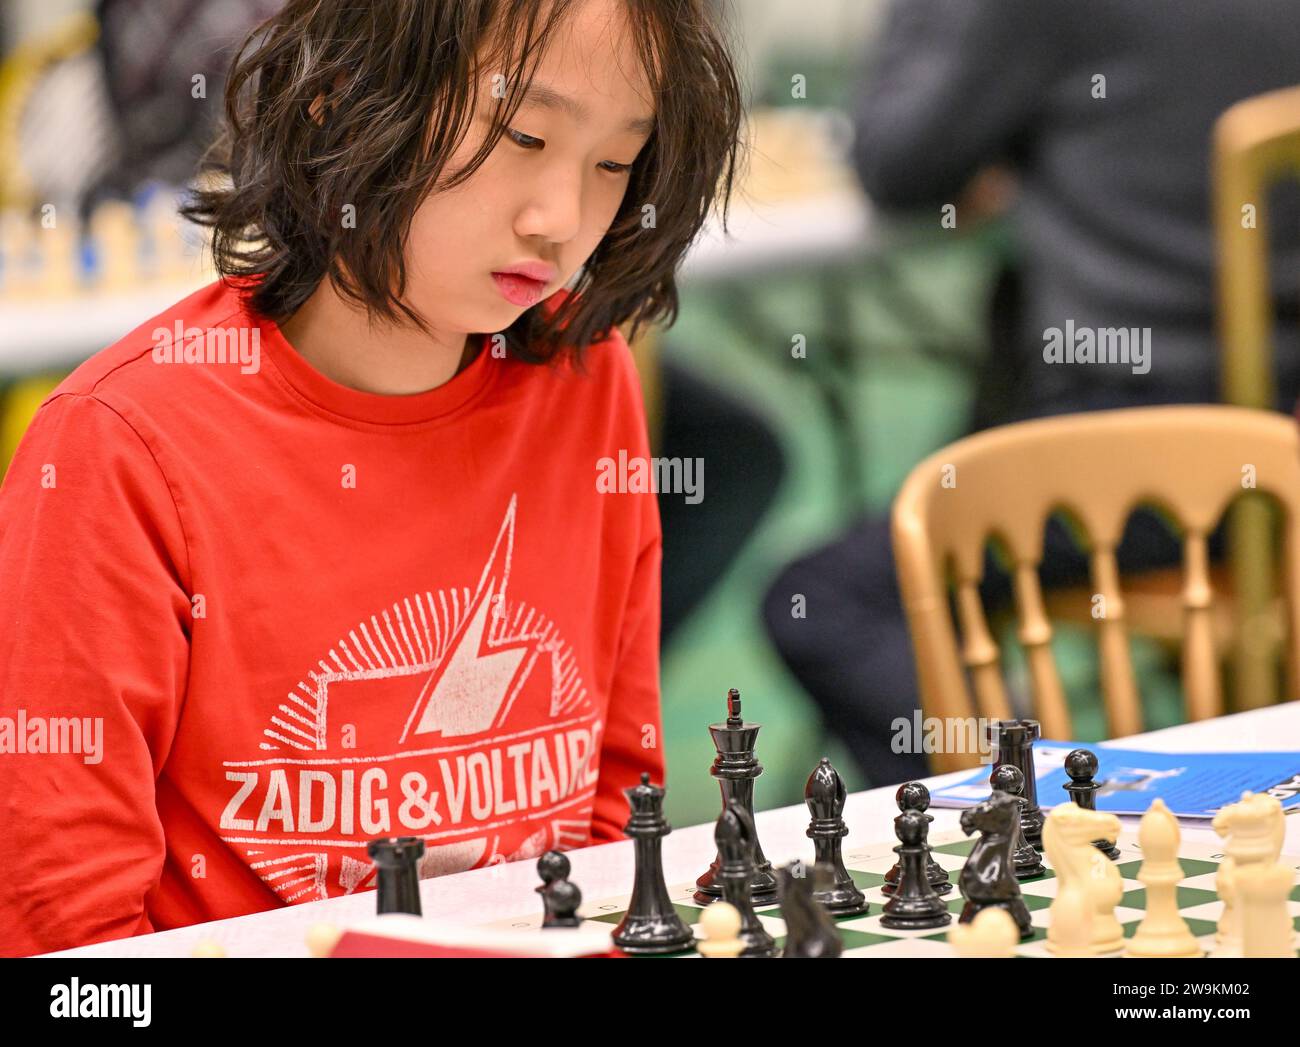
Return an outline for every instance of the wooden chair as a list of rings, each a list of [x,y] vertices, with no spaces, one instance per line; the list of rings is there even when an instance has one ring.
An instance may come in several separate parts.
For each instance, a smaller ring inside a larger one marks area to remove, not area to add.
[[[1270,278],[1267,200],[1269,189],[1284,178],[1300,177],[1300,86],[1249,98],[1227,109],[1216,123],[1213,138],[1212,182],[1217,268],[1217,317],[1221,346],[1223,399],[1229,404],[1272,410],[1276,395],[1272,338],[1275,312]],[[1269,704],[1276,699],[1276,667],[1280,631],[1272,614],[1273,524],[1267,505],[1246,503],[1234,508],[1229,525],[1230,560],[1239,612],[1233,652],[1236,703],[1239,709]]]
[[[1140,504],[1160,506],[1182,527],[1185,545],[1181,602],[1184,627],[1182,674],[1188,719],[1201,719],[1222,713],[1207,538],[1230,503],[1253,484],[1282,506],[1285,565],[1281,584],[1291,615],[1300,603],[1300,433],[1290,416],[1236,407],[1208,405],[1140,408],[1062,416],[1001,427],[966,437],[931,456],[911,471],[893,504],[893,542],[903,602],[912,635],[923,711],[926,716],[1002,718],[1013,715],[1000,671],[1000,654],[978,597],[987,541],[999,538],[1009,556],[1018,623],[1031,681],[1034,716],[1041,721],[1044,737],[1070,739],[1073,729],[1050,645],[1052,634],[1037,573],[1046,521],[1054,511],[1067,511],[1079,525],[1088,546],[1093,592],[1104,600],[1096,622],[1106,718],[1111,736],[1141,731],[1141,708],[1129,652],[1124,600],[1115,553],[1130,512]],[[936,772],[973,765],[978,754],[936,753]],[[1298,673],[1296,632],[1291,628],[1287,665],[1293,696]],[[950,610],[950,583],[954,589],[960,644]]]

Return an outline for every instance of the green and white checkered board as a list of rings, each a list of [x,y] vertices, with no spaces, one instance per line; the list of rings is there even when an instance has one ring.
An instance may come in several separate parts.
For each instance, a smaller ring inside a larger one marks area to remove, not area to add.
[[[845,864],[859,888],[864,891],[870,906],[867,914],[837,919],[846,957],[952,957],[957,954],[947,943],[948,927],[915,931],[896,930],[881,926],[880,916],[887,897],[880,888],[896,857],[891,843],[845,848]],[[1223,908],[1214,883],[1223,855],[1214,849],[1183,844],[1179,851],[1184,878],[1177,891],[1179,911],[1207,951],[1212,947],[1217,923]],[[1133,935],[1145,913],[1145,888],[1137,877],[1143,853],[1127,833],[1119,842],[1121,857],[1117,863],[1125,891],[1115,912],[1127,938]],[[1045,944],[1049,907],[1056,895],[1057,880],[1049,865],[1046,875],[1020,884],[1033,923],[1034,937],[1019,944],[1016,951],[1021,957],[1052,957]],[[930,837],[934,859],[949,872],[954,889],[944,897],[955,922],[965,902],[956,887],[958,875],[976,841],[955,831]],[[623,918],[630,898],[626,897],[584,901],[579,913],[587,920],[616,926]],[[703,909],[693,901],[694,884],[673,886],[668,890],[678,913],[702,937],[698,922]],[[781,946],[786,929],[778,905],[757,909],[760,920]],[[494,923],[493,927],[541,927],[541,912]],[[1290,892],[1289,909],[1296,927],[1300,932],[1300,885]],[[1282,860],[1300,871],[1300,858],[1284,855]]]

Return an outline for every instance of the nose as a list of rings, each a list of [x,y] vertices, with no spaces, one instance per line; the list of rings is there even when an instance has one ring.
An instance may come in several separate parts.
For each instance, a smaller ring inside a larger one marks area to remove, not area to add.
[[[555,243],[566,243],[577,237],[582,223],[584,180],[581,172],[566,164],[554,163],[542,169],[526,191],[525,202],[518,212],[515,222],[515,231],[522,238],[540,238]]]

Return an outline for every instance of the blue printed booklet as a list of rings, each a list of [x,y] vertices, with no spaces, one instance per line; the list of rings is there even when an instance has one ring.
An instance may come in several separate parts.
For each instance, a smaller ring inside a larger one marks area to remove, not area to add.
[[[1069,800],[1063,787],[1069,780],[1063,768],[1064,757],[1074,748],[1086,747],[1098,756],[1096,809],[1122,815],[1142,815],[1156,798],[1162,798],[1173,813],[1182,818],[1209,819],[1222,807],[1239,800],[1243,791],[1266,792],[1279,798],[1285,810],[1300,805],[1300,752],[1216,752],[1162,753],[1109,747],[1106,743],[1073,743],[1042,740],[1034,744],[1038,804],[1045,809]],[[956,784],[933,790],[930,800],[935,807],[965,807],[988,798],[990,766],[984,765]]]

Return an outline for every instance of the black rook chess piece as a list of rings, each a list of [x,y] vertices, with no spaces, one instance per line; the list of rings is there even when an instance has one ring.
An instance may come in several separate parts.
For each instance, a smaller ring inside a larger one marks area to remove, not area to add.
[[[848,832],[843,816],[847,793],[843,780],[827,758],[823,758],[806,782],[805,801],[812,816],[806,835],[814,841],[815,864],[828,868],[828,883],[813,888],[813,899],[835,916],[863,914],[869,909],[864,895],[856,886],[843,864],[842,841]]]
[[[640,955],[653,955],[694,950],[694,935],[677,913],[669,898],[663,875],[661,840],[672,830],[663,813],[664,789],[651,785],[649,773],[642,773],[640,785],[624,790],[631,809],[631,817],[623,831],[634,840],[635,856],[634,884],[628,911],[614,932],[613,941],[624,952]]]
[[[1022,812],[1017,815],[1014,832],[1015,840],[1012,856],[1016,879],[1022,881],[1036,878],[1045,874],[1046,870],[1037,851],[1025,838],[1022,827],[1022,813],[1025,802],[1022,795],[1024,779],[1018,768],[1010,764],[1004,764],[994,768],[989,781],[991,789],[1002,791],[1015,798]]]
[[[425,852],[425,842],[419,837],[390,837],[373,840],[368,843],[367,852],[377,868],[377,913],[381,915],[391,913],[404,913],[421,916],[422,912],[419,894],[418,862]]]
[[[929,823],[933,822],[933,816],[926,813],[930,802],[930,795],[926,786],[920,782],[914,781],[901,784],[896,793],[896,802],[900,811],[915,811],[923,815],[927,824],[927,838]],[[946,870],[935,861],[927,842],[926,844],[926,865],[928,881],[937,894],[944,895],[952,890],[952,884]],[[885,880],[881,888],[882,893],[889,895],[896,891],[901,871],[901,863],[896,863],[885,875]]]
[[[1098,759],[1092,751],[1082,748],[1070,751],[1065,758],[1064,768],[1071,782],[1062,786],[1077,806],[1088,810],[1095,810],[1096,794],[1101,787],[1094,780],[1098,767]],[[1105,839],[1093,840],[1093,846],[1116,862],[1120,857],[1121,853],[1117,846]]]
[[[1042,837],[1043,815],[1037,801],[1037,789],[1033,758],[1033,743],[1042,736],[1039,721],[1028,719],[993,720],[989,725],[989,739],[993,749],[994,765],[1011,764],[1019,769],[1024,779],[1022,814],[1022,830],[1029,843],[1041,852],[1043,848]]]
[[[782,918],[786,926],[786,936],[782,953],[783,958],[837,958],[842,954],[843,946],[840,935],[830,914],[816,899],[830,887],[831,873],[829,865],[817,864],[813,868],[811,877],[802,863],[795,862],[777,870],[778,886]]]
[[[722,899],[734,906],[741,917],[741,927],[738,937],[746,946],[740,954],[743,958],[772,957],[776,955],[775,942],[754,913],[751,890],[754,872],[753,855],[755,847],[755,836],[752,817],[740,804],[731,803],[727,807],[716,822],[715,837],[720,863],[715,879],[722,892]]]
[[[543,929],[555,928],[576,927],[582,922],[577,913],[582,897],[579,888],[568,880],[571,870],[570,860],[563,853],[552,850],[542,855],[537,864],[537,872],[543,883],[535,889],[542,897],[544,909]]]
[[[903,810],[894,820],[895,831],[900,844],[893,849],[899,856],[900,875],[896,889],[884,904],[880,921],[882,926],[899,929],[919,929],[945,926],[951,922],[951,915],[943,899],[929,884],[926,867],[928,824],[923,813],[913,810]]]
[[[739,691],[733,688],[728,693],[728,715],[725,722],[711,725],[709,730],[718,753],[709,773],[718,780],[721,790],[723,812],[731,803],[742,807],[749,815],[752,823],[754,812],[754,781],[764,771],[755,754],[756,739],[762,724],[744,722]],[[759,906],[774,904],[777,900],[775,879],[770,862],[765,857],[755,831],[753,836],[754,850],[753,856],[754,870],[751,882],[752,904]],[[707,871],[696,880],[695,902],[705,906],[723,895],[716,881],[721,859],[717,856]]]

